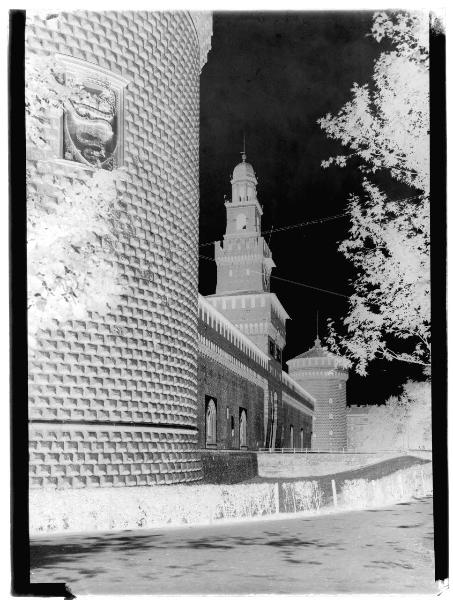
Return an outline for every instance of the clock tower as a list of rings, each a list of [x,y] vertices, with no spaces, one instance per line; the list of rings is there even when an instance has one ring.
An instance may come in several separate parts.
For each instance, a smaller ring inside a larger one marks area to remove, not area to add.
[[[269,358],[267,369],[267,388],[263,401],[263,420],[265,445],[271,447],[281,444],[283,432],[282,355],[286,342],[286,321],[289,317],[275,293],[270,291],[270,281],[272,269],[276,266],[269,248],[261,233],[261,219],[263,211],[257,197],[257,180],[252,165],[246,161],[245,150],[242,154],[242,160],[234,169],[231,181],[232,190],[231,199],[225,202],[226,214],[226,230],[222,241],[215,242],[215,258],[217,266],[217,280],[216,293],[205,298],[209,302],[262,350]]]
[[[211,303],[263,350],[272,359],[273,371],[277,377],[281,377],[282,351],[286,342],[286,321],[289,317],[275,294],[270,291],[270,283],[271,271],[275,266],[270,249],[261,234],[261,219],[263,211],[257,197],[257,180],[252,165],[246,161],[245,150],[242,154],[242,160],[234,169],[231,181],[232,189],[231,199],[225,201],[226,213],[226,230],[222,241],[217,241],[215,245],[215,258],[217,265],[217,285],[215,294],[206,298]]]
[[[261,234],[261,219],[263,212],[262,208],[257,198],[257,181],[253,167],[246,160],[245,152],[242,152],[242,161],[235,167],[231,181],[232,189],[232,198],[225,202],[227,224],[223,242],[217,242],[215,248],[215,258],[217,265],[217,281],[216,294],[223,294],[245,292],[269,292],[271,269],[275,267],[269,247]]]

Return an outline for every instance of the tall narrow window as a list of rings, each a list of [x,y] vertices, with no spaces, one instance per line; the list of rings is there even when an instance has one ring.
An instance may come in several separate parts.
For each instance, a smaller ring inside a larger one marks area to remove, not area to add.
[[[245,409],[240,409],[240,447],[242,448],[246,448],[247,446],[247,413]]]
[[[269,353],[273,358],[275,355],[275,344],[273,340],[269,338]]]
[[[216,445],[217,442],[216,437],[216,414],[217,412],[215,400],[212,398],[207,398],[206,413],[206,445],[207,447]]]
[[[290,448],[294,448],[294,430],[293,425],[290,425]]]
[[[302,427],[300,430],[300,447],[303,448],[304,448],[304,431]]]

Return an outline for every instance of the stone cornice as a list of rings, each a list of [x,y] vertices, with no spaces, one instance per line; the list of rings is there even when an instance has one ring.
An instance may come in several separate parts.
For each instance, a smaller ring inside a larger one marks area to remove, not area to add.
[[[228,331],[228,339],[241,350],[246,353],[264,368],[268,368],[269,357],[252,341],[206,299],[199,294],[199,318],[208,324],[219,332],[223,331],[222,335],[225,337]]]
[[[314,412],[313,410],[302,404],[296,399],[292,397],[286,392],[283,389],[282,396],[282,401],[292,407],[299,411],[304,413],[310,416],[313,416]]]
[[[199,351],[212,360],[220,364],[238,375],[267,390],[267,380],[259,375],[252,369],[247,366],[239,360],[221,348],[216,344],[204,336],[200,335],[199,338]]]
[[[312,403],[314,406],[316,403],[316,398],[314,397],[298,383],[287,373],[284,371],[282,371],[282,381],[287,387],[292,388],[295,392],[299,394],[305,399]]]
[[[297,380],[314,379],[334,379],[342,381],[346,381],[348,378],[348,374],[346,371],[334,369],[324,369],[314,370],[302,369],[298,370],[294,369],[291,372],[291,377]]]

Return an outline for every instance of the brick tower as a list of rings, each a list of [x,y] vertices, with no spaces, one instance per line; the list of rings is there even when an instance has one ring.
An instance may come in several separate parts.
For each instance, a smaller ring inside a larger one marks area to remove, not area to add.
[[[348,372],[343,359],[330,352],[322,346],[320,341],[317,337],[312,348],[287,362],[290,376],[305,389],[316,398],[316,402],[313,423],[313,430],[312,449],[331,452],[341,451],[347,447],[346,400],[346,382],[348,378]]]
[[[242,152],[242,161],[235,167],[231,181],[232,189],[232,199],[225,202],[226,212],[226,231],[222,242],[215,242],[215,258],[217,265],[217,281],[216,294],[206,297],[264,351],[274,358],[281,367],[281,354],[286,342],[286,321],[289,317],[275,294],[270,292],[270,274],[275,265],[270,249],[261,234],[261,218],[263,211],[257,197],[257,181],[253,167],[246,160],[245,152]]]
[[[271,376],[268,383],[268,392],[264,407],[264,416],[266,445],[275,446],[281,444],[282,402],[281,380],[282,376],[282,351],[286,343],[286,321],[289,317],[276,295],[270,291],[270,278],[272,269],[275,265],[271,252],[261,233],[261,219],[263,211],[257,196],[257,180],[252,165],[246,161],[245,148],[242,154],[242,160],[234,169],[231,181],[232,189],[231,200],[225,201],[226,213],[226,230],[223,241],[215,242],[215,258],[217,265],[217,281],[216,294],[206,297],[209,302],[253,341],[270,359],[270,370]]]

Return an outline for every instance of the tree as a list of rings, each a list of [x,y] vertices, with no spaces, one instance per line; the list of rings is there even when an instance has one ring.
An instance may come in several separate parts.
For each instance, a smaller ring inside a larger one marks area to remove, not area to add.
[[[36,335],[39,329],[52,326],[54,320],[59,322],[74,318],[85,319],[90,311],[105,314],[116,304],[124,290],[120,282],[116,257],[119,227],[116,190],[114,174],[103,170],[78,169],[76,176],[69,177],[64,174],[55,174],[55,155],[49,135],[53,122],[61,117],[66,104],[75,93],[84,93],[80,83],[62,74],[53,56],[45,52],[39,54],[29,51],[26,57],[26,122],[27,144],[27,243],[28,265],[28,314],[29,340],[32,346],[36,343]],[[27,28],[28,36],[36,25],[48,26],[48,15],[38,13],[30,16]]]
[[[348,153],[330,158],[322,163],[324,167],[334,164],[344,166],[354,159],[363,175],[363,194],[350,197],[347,209],[351,220],[349,236],[338,248],[357,270],[348,313],[343,322],[347,334],[340,335],[331,322],[329,341],[333,350],[345,353],[360,374],[365,374],[368,363],[375,358],[411,362],[427,367],[430,363],[429,204],[429,91],[428,16],[423,13],[376,13],[373,18],[372,35],[377,42],[385,39],[391,48],[381,53],[375,64],[371,83],[363,85],[353,84],[352,97],[335,116],[328,114],[318,121],[327,136],[338,140],[348,149]],[[384,173],[414,191],[399,198],[391,198],[376,180]]]
[[[370,406],[366,415],[366,421],[355,435],[355,443],[353,447],[357,450],[368,451],[414,449],[431,449],[432,444],[431,437],[431,390],[428,382],[420,382],[408,381],[403,387],[402,393],[399,397],[393,396],[388,399],[384,405]]]

